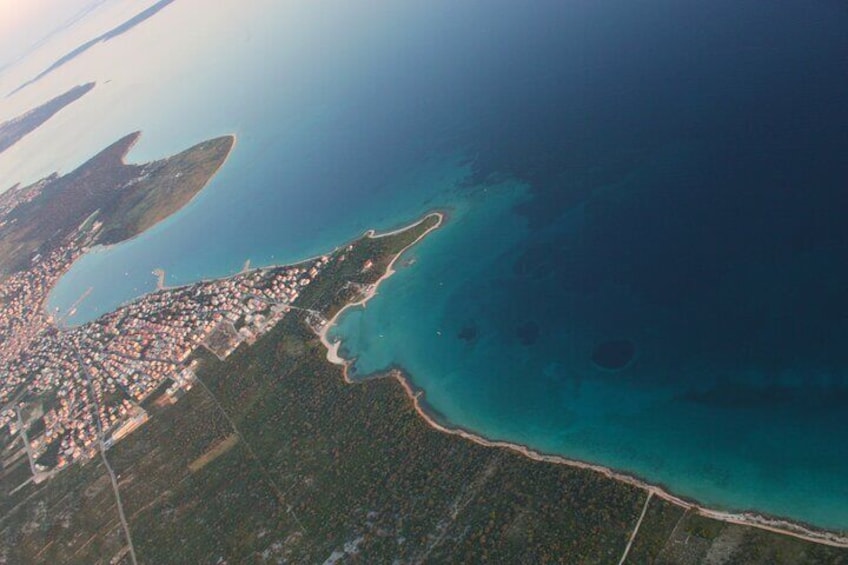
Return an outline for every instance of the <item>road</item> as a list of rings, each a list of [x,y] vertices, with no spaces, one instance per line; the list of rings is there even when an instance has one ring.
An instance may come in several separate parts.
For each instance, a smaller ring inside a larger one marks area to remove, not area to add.
[[[76,357],[82,372],[88,384],[92,400],[93,417],[96,423],[98,431],[98,441],[99,449],[102,460],[110,478],[115,496],[117,509],[127,542],[131,561],[135,565],[138,563],[135,552],[128,523],[123,508],[119,490],[117,478],[106,456],[106,448],[103,430],[99,415],[99,409],[97,397],[92,378],[79,353],[75,348],[63,344],[71,350]]]
[[[286,303],[270,299],[262,295],[254,293],[247,293],[246,295],[248,299],[254,299],[258,301],[263,302],[270,306],[278,306],[286,308],[290,310],[303,311],[315,316],[322,317],[321,311],[294,306],[289,303]]]
[[[651,500],[653,496],[653,492],[649,491],[643,508],[640,516],[629,539],[628,543],[620,560],[618,565],[623,565],[626,561],[632,546],[638,534],[639,529],[646,514]]]
[[[305,534],[306,529],[297,516],[292,506],[286,502],[286,496],[283,491],[274,479],[264,464],[244,437],[234,421],[217,398],[202,379],[198,377],[196,382],[201,386],[228,422],[232,429],[248,452],[250,456],[256,463],[259,469],[281,506],[286,507],[288,513],[298,525]]]
[[[17,416],[20,428],[20,433],[30,465],[33,478],[37,477],[38,473],[36,469],[33,455],[31,449],[27,434],[27,430],[21,414],[20,407],[16,407]]]

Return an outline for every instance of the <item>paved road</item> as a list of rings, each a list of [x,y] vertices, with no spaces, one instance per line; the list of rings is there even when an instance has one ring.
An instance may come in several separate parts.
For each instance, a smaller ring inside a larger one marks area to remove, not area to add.
[[[75,348],[70,348],[76,356],[82,372],[89,386],[90,392],[92,396],[92,406],[94,413],[94,419],[96,423],[98,431],[98,443],[101,456],[103,463],[109,474],[115,496],[117,506],[119,515],[124,531],[128,546],[129,552],[133,565],[137,565],[137,560],[132,540],[129,526],[123,508],[118,485],[117,478],[106,456],[106,448],[103,430],[99,415],[99,409],[96,392],[89,372],[83,361],[81,356]]]
[[[25,450],[27,454],[33,477],[37,477],[38,473],[35,467],[34,460],[29,441],[26,428],[21,414],[20,407],[16,407],[17,414],[20,430],[20,434],[24,444]]]

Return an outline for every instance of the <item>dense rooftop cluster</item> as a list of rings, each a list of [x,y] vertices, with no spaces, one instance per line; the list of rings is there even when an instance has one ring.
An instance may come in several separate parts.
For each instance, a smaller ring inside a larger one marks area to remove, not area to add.
[[[64,328],[44,309],[49,290],[95,237],[101,225],[95,222],[83,226],[46,256],[34,255],[29,268],[0,281],[0,428],[22,437],[34,478],[41,479],[77,460],[94,456],[101,433],[107,444],[122,438],[148,417],[141,404],[157,391],[173,401],[195,381],[190,357],[203,345],[224,358],[242,341],[253,341],[280,321],[298,297],[301,289],[312,282],[330,260],[326,256],[298,266],[254,270],[221,280],[157,291],[97,320],[78,327]],[[225,328],[229,332],[225,347],[211,343]],[[0,202],[6,216],[16,207],[9,197]]]

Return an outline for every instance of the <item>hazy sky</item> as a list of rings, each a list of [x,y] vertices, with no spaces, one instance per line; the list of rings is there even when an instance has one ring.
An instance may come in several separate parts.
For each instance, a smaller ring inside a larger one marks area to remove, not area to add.
[[[0,68],[18,58],[40,41],[75,19],[79,15],[90,8],[109,0],[0,0]]]

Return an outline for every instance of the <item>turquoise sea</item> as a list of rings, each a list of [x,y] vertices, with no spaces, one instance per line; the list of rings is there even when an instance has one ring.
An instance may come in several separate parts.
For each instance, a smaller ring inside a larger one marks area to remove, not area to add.
[[[346,314],[334,331],[362,376],[395,365],[407,370],[440,420],[491,437],[620,469],[717,508],[763,512],[848,532],[848,232],[843,225],[848,196],[848,34],[848,10],[840,2],[799,3],[719,0],[695,6],[673,1],[542,1],[526,6],[504,1],[381,3],[368,11],[347,6],[257,9],[229,40],[238,56],[208,63],[201,93],[185,94],[192,80],[174,86],[197,122],[204,115],[236,130],[239,145],[222,171],[192,205],[135,240],[86,255],[55,288],[49,307],[65,311],[90,287],[73,321],[90,320],[155,287],[154,268],[165,268],[169,285],[233,273],[249,258],[254,265],[290,262],[328,251],[369,229],[401,226],[436,208],[448,210],[450,221],[412,251],[367,307]],[[286,34],[258,34],[275,17]],[[169,117],[178,124],[179,104]]]

